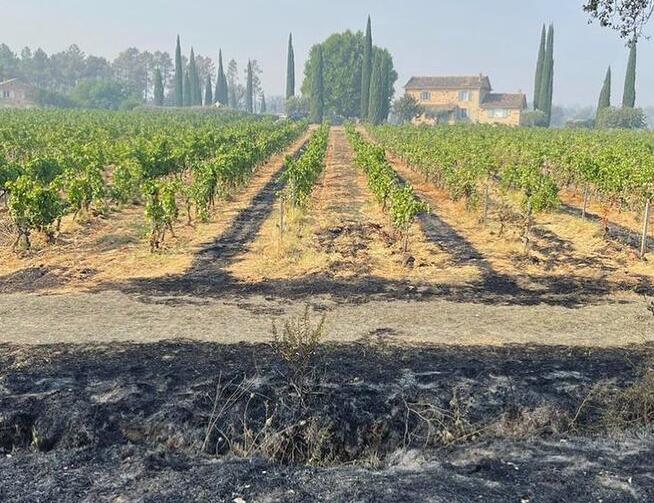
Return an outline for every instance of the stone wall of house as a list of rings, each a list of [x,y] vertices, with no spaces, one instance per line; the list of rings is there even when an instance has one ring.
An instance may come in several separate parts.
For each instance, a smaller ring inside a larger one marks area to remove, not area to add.
[[[480,104],[483,97],[484,90],[474,89],[468,89],[469,95],[469,99],[466,101],[459,100],[459,90],[455,89],[444,90],[442,89],[428,89],[416,90],[407,90],[407,94],[411,95],[420,103],[426,107],[444,107],[449,106],[467,110],[470,122],[479,122],[481,111]],[[430,92],[430,99],[423,99],[423,92]]]
[[[508,113],[506,117],[495,117],[491,116],[491,110],[481,110],[480,118],[478,123],[485,124],[498,124],[512,126],[518,126],[521,124],[521,120],[522,110],[518,109],[506,109]]]
[[[27,108],[36,106],[33,96],[33,88],[27,84],[20,81],[10,81],[8,82],[0,83],[0,106],[7,107],[18,107]]]

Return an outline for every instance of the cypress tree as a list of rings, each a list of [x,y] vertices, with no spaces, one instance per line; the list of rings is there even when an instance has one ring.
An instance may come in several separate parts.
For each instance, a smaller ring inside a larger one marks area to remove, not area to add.
[[[286,91],[286,98],[289,99],[295,95],[295,68],[294,51],[292,38],[292,34],[290,34],[288,44],[287,68]]]
[[[322,124],[324,117],[324,101],[323,56],[322,46],[318,44],[317,48],[316,61],[314,65],[311,84],[310,115],[311,122],[317,124]]]
[[[247,72],[246,94],[245,99],[246,97],[245,109],[247,112],[252,113],[254,112],[253,79],[252,66],[251,61],[248,61]]]
[[[180,39],[178,34],[175,56],[175,104],[178,108],[184,106],[184,73],[182,65],[182,61]]]
[[[597,108],[597,116],[599,116],[600,111],[611,106],[611,69],[610,65],[607,71],[602,89],[600,95]]]
[[[211,106],[214,102],[213,98],[212,85],[211,76],[207,74],[206,87],[205,85],[204,105],[207,106]]]
[[[154,90],[154,106],[164,106],[164,91],[163,80],[161,71],[158,67],[155,73]]]
[[[262,91],[261,99],[261,103],[260,110],[261,114],[266,114],[267,112],[267,105],[265,97],[265,93]]]
[[[636,41],[632,41],[630,44],[630,51],[624,86],[623,103],[623,108],[634,108],[636,100],[636,68],[637,56]]]
[[[222,52],[220,49],[219,54],[219,64],[217,76],[215,96],[214,97],[215,101],[219,103],[224,106],[228,106],[228,89],[227,80],[224,71]]]
[[[553,25],[550,25],[547,36],[546,51],[544,60],[542,82],[539,101],[539,109],[545,113],[546,118],[545,122],[547,127],[550,125],[553,99],[554,65],[554,30]]]
[[[370,89],[368,113],[368,120],[373,124],[380,124],[383,120],[383,114],[382,103],[384,91],[384,87],[383,64],[381,56],[378,53],[375,58],[372,72]]]
[[[194,50],[192,47],[191,50],[188,68],[190,86],[191,86],[190,94],[191,96],[191,105],[196,106],[202,106],[202,97],[200,89],[200,85],[196,62],[195,61],[195,57]]]
[[[370,91],[373,66],[373,48],[371,22],[370,15],[368,17],[364,47],[364,51],[362,65],[361,90],[361,118],[365,120],[369,115]]]
[[[540,102],[543,74],[543,70],[546,47],[546,26],[543,24],[536,68],[534,88],[534,110],[540,109]]]
[[[188,107],[192,106],[192,87],[190,81],[189,73],[187,69],[184,78],[184,89],[183,106]]]
[[[390,101],[392,97],[393,91],[391,81],[391,62],[387,56],[383,54],[382,58],[383,64],[382,68],[383,82],[383,92],[381,105],[382,109],[382,120],[385,121],[387,120],[390,112]]]

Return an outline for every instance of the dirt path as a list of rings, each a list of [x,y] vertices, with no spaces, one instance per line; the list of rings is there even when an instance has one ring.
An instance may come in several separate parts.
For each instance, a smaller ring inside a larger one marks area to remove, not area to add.
[[[313,194],[314,202],[312,206],[316,211],[322,214],[328,214],[333,218],[345,224],[351,224],[360,222],[366,218],[364,214],[364,207],[372,196],[363,184],[353,164],[353,153],[346,136],[343,128],[332,128],[327,154],[325,170]]]

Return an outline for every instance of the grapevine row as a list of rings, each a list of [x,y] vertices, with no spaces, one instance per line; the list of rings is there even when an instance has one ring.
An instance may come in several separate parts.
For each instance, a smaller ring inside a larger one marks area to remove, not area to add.
[[[426,204],[421,201],[415,194],[413,187],[407,183],[402,183],[387,159],[384,149],[365,140],[352,124],[346,127],[347,136],[355,152],[355,163],[366,175],[369,187],[384,210],[388,209],[393,225],[402,235],[404,252],[407,252],[408,244],[409,230],[418,215],[429,210]]]

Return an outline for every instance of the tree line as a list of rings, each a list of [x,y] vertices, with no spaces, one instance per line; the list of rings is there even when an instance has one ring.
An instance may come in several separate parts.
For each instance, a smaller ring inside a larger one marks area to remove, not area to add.
[[[294,53],[292,37],[289,37],[286,92],[288,115],[306,115],[314,122],[322,122],[324,118],[359,119],[376,124],[384,122],[388,117],[398,75],[394,68],[393,59],[389,51],[373,45],[371,20],[369,16],[365,33],[348,31],[332,35],[322,42],[312,47],[304,69],[304,78],[301,88],[301,96],[295,96],[295,82]]]
[[[176,106],[176,61],[165,51],[141,51],[136,48],[128,48],[112,60],[87,54],[74,44],[64,51],[49,54],[40,48],[33,50],[27,46],[18,53],[5,44],[0,44],[0,81],[19,78],[32,85],[37,89],[36,99],[41,105],[59,107],[74,107],[118,109],[148,103]],[[196,102],[199,94],[204,104],[208,96],[207,83],[220,73],[223,77],[220,85],[212,86],[211,101],[216,103],[218,87],[226,88],[229,82],[230,90],[226,100],[228,105],[235,109],[246,109],[245,91],[237,63],[233,58],[223,66],[222,54],[219,55],[219,69],[210,57],[194,53],[192,57],[180,54],[182,68],[186,70],[192,66],[192,80],[201,85],[201,91],[190,93]],[[265,99],[261,85],[262,68],[255,59],[251,63],[254,104],[260,111]]]

